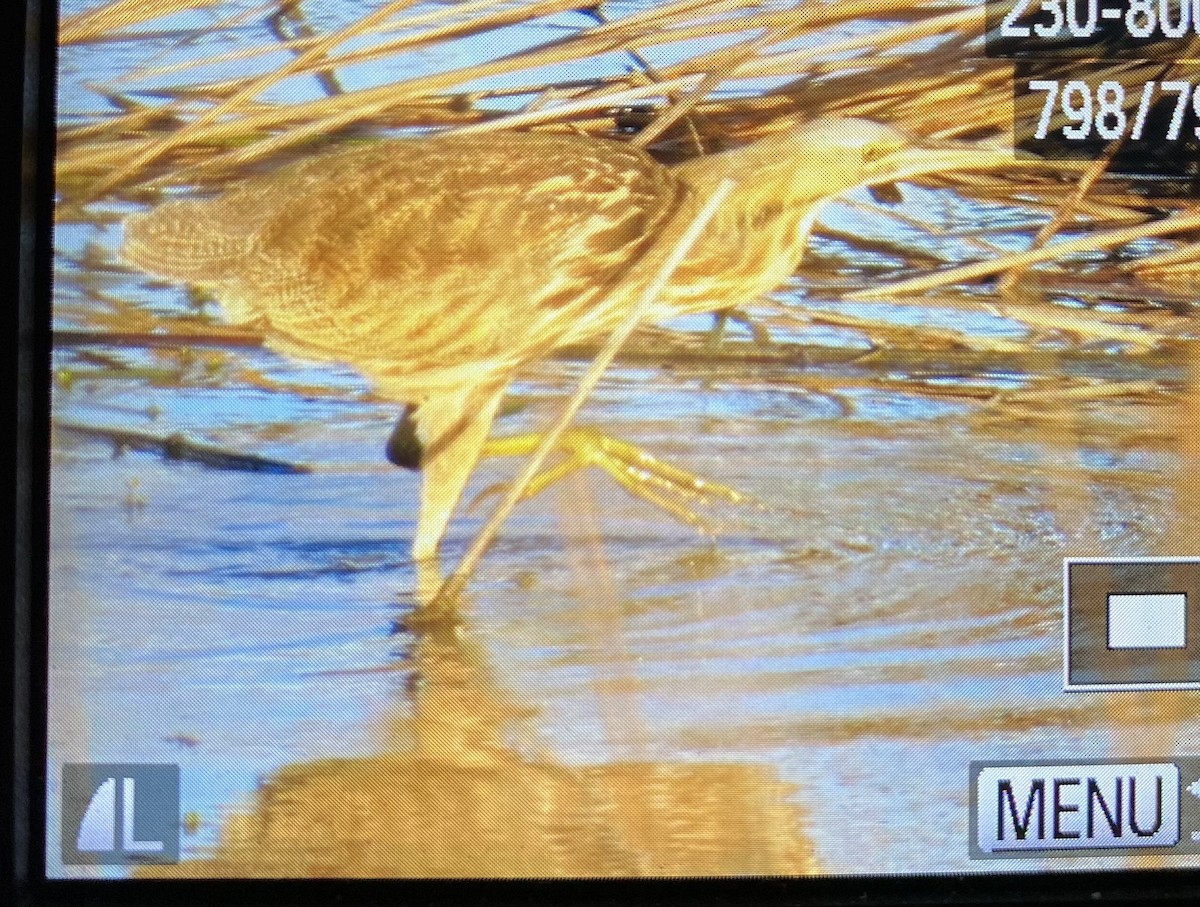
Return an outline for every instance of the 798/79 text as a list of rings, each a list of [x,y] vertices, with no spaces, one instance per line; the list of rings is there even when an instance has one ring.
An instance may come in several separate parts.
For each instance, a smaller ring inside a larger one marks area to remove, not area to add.
[[[1117,81],[1105,80],[1094,87],[1085,80],[1056,80],[1034,79],[1027,82],[1029,92],[1045,92],[1045,100],[1034,133],[1034,139],[1046,139],[1058,114],[1068,122],[1060,128],[1062,137],[1069,141],[1082,141],[1094,138],[1114,140],[1126,135],[1133,140],[1152,139],[1173,142],[1185,137],[1200,138],[1200,126],[1192,126],[1191,137],[1183,132],[1185,120],[1190,112],[1194,121],[1200,122],[1200,92],[1191,82],[1170,80],[1143,83],[1131,125],[1125,85]],[[1155,102],[1174,96],[1173,112],[1161,135],[1145,135],[1147,119]]]

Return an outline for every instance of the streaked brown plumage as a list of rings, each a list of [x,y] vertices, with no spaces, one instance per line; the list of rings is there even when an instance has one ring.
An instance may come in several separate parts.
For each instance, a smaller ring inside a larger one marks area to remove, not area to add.
[[[262,323],[275,346],[305,357],[344,361],[363,371],[390,398],[416,405],[417,429],[427,452],[415,556],[432,556],[484,444],[500,399],[517,368],[563,345],[613,330],[654,275],[717,183],[728,175],[739,185],[653,307],[650,318],[736,307],[779,285],[795,271],[802,254],[815,203],[866,181],[906,144],[898,133],[869,121],[826,119],[738,150],[666,168],[632,145],[570,135],[499,133],[382,141],[321,153],[273,174],[247,179],[213,200],[174,202],[127,220],[123,256],[148,273],[210,288],[232,321]]]

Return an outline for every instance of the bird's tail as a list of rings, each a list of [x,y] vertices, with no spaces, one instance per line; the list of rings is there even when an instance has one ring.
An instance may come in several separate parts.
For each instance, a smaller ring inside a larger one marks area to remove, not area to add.
[[[250,251],[251,240],[247,234],[233,231],[213,216],[211,204],[184,201],[167,204],[146,213],[132,216],[126,220],[121,256],[127,263],[150,274],[166,279],[202,285],[219,283],[232,274]]]

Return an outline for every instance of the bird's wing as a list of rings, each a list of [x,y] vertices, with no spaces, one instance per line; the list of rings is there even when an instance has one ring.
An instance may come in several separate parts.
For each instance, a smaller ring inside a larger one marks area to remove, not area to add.
[[[500,133],[369,143],[315,156],[271,175],[253,178],[210,203],[168,205],[129,225],[124,255],[131,261],[163,276],[224,286],[217,295],[245,301],[289,342],[346,360],[409,400],[415,396],[402,385],[419,386],[422,374],[448,388],[471,382],[470,375],[513,370],[513,363],[549,350],[525,348],[555,338],[556,318],[585,312],[590,302],[603,296],[651,246],[688,194],[685,184],[639,149],[624,144],[566,135]]]

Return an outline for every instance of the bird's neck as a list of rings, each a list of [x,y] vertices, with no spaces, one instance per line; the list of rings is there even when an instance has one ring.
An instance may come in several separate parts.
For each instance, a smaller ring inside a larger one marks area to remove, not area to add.
[[[668,291],[674,313],[708,311],[746,304],[781,285],[795,273],[803,256],[808,230],[806,222],[809,206],[790,204],[768,198],[736,199],[731,196],[731,200],[702,234],[681,266]]]
[[[735,179],[761,171],[772,171],[780,160],[780,142],[770,137],[755,142],[726,150],[700,155],[675,165],[676,172],[688,182],[693,184],[710,183],[714,184],[727,176]]]
[[[799,160],[796,143],[785,136],[765,139],[741,148],[697,158],[676,166],[675,172],[688,187],[697,211],[727,178],[735,183],[709,227],[705,229],[683,264],[669,292],[675,312],[704,311],[746,304],[779,286],[794,274],[802,260],[815,208],[843,188],[838,176],[846,165],[811,153]]]
[[[765,251],[769,248],[774,271],[785,269],[790,273],[800,261],[808,231],[807,221],[815,207],[838,193],[838,186],[827,184],[821,175],[822,168],[819,161],[797,162],[782,143],[768,139],[743,148],[711,155],[679,165],[679,174],[691,187],[696,204],[703,204],[725,179],[735,184],[721,205],[707,234],[700,242],[712,254],[721,255],[726,247],[752,243]]]

